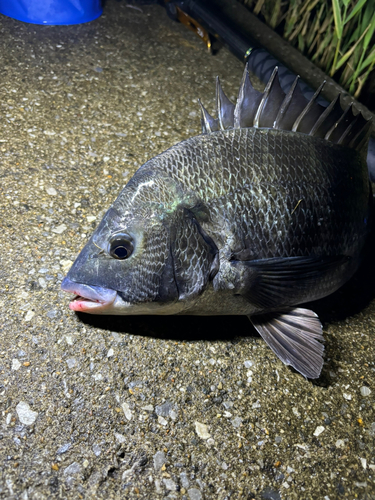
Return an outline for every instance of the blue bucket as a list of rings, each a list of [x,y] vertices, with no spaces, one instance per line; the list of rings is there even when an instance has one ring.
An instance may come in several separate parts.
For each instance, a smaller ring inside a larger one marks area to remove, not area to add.
[[[0,0],[0,13],[12,18],[25,22],[35,24],[58,25],[67,25],[85,23],[93,20],[99,17],[102,13],[103,9],[101,0]]]

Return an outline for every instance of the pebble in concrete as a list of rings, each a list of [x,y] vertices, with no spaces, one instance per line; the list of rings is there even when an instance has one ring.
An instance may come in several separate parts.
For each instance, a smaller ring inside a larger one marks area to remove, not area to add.
[[[76,462],[74,462],[67,467],[66,467],[64,471],[64,475],[68,475],[67,476],[76,474],[80,473],[81,469],[81,466]]]
[[[188,490],[189,499],[192,500],[202,500],[202,495],[200,491],[196,488],[192,488]]]
[[[166,457],[164,453],[165,452],[159,451],[154,455],[153,459],[154,465],[154,469],[157,471],[161,469],[162,467],[166,462]]]
[[[204,424],[197,421],[195,423],[196,434],[197,433],[199,437],[205,440],[210,438],[211,436],[208,431],[208,426],[205,424]]]
[[[362,386],[360,390],[361,395],[364,397],[366,397],[370,395],[372,391],[371,390],[370,388],[366,386]]]
[[[21,364],[18,359],[14,359],[16,358],[12,359],[12,364],[11,368],[13,371],[17,371],[21,366]]]
[[[38,416],[38,412],[31,410],[29,404],[23,401],[22,401],[17,404],[16,409],[17,414],[19,419],[21,423],[28,426],[33,424],[36,420]]]

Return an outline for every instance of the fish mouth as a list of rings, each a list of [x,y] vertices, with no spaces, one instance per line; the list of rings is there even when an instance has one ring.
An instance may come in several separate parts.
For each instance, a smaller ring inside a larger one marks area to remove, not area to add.
[[[98,286],[82,284],[71,281],[69,278],[65,277],[61,284],[61,289],[66,292],[75,294],[76,295],[69,304],[69,308],[74,311],[80,312],[99,313],[105,312],[106,310],[111,308],[117,296],[117,291]]]

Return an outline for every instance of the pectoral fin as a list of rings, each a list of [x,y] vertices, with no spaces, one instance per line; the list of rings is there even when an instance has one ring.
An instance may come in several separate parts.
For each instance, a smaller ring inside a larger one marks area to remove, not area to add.
[[[269,346],[274,352],[286,365],[290,365],[307,378],[319,378],[323,364],[323,358],[324,346],[318,341],[324,341],[322,333],[322,326],[317,315],[313,311],[301,308],[295,308],[283,313],[269,313],[263,315],[248,317],[256,329]]]
[[[310,291],[330,276],[331,281],[338,280],[337,276],[343,276],[350,259],[348,256],[339,256],[328,256],[318,257],[314,256],[304,257],[276,258],[245,262],[233,261],[233,265],[243,268],[247,276],[244,281],[246,285],[240,293],[252,303],[265,309],[277,308],[285,306],[291,306],[297,303],[302,303],[311,300]]]

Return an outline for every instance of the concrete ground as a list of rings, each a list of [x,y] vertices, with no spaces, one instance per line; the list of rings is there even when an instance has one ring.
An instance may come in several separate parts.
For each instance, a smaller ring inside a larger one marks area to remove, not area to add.
[[[375,499],[375,348],[375,270],[371,254],[356,277],[338,293],[314,305],[324,324],[326,360],[321,377],[312,383],[282,364],[255,333],[246,318],[144,317],[122,318],[79,316],[68,309],[69,296],[59,291],[61,280],[104,212],[136,169],[146,160],[179,141],[199,132],[198,96],[212,110],[216,75],[220,75],[228,96],[235,96],[244,67],[228,51],[222,50],[214,57],[208,55],[201,41],[181,25],[170,20],[159,6],[136,7],[108,0],[103,17],[89,24],[57,27],[29,25],[1,16],[0,57],[1,61],[0,184],[0,498],[5,499],[211,499]]]

